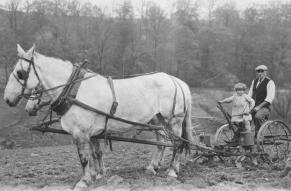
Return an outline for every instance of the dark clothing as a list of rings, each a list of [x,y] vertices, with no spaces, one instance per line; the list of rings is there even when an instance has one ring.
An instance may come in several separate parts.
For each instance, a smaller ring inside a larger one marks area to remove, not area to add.
[[[253,86],[252,89],[253,93],[252,97],[255,101],[255,107],[260,105],[260,104],[264,102],[267,96],[267,86],[269,82],[271,79],[267,77],[265,77],[263,81],[259,83],[259,79],[258,78],[254,80]],[[252,115],[255,126],[255,135],[257,136],[259,130],[262,124],[268,120],[270,114],[271,108],[271,104],[268,102],[267,104],[262,107],[262,108]]]
[[[254,80],[253,91],[253,95],[252,97],[255,101],[255,107],[259,105],[263,102],[264,102],[267,95],[267,85],[270,80],[270,79],[266,77],[257,87],[257,84],[259,80],[260,79],[256,79]],[[268,104],[265,106],[263,107],[268,107],[266,108],[270,109],[270,104]]]

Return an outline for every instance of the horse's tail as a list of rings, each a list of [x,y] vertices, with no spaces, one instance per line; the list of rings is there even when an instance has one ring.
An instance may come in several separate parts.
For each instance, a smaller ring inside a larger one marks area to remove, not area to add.
[[[186,110],[185,116],[182,125],[182,138],[188,141],[184,141],[181,148],[186,150],[186,154],[190,154],[191,149],[190,147],[193,142],[194,138],[193,140],[192,128],[191,113],[191,96],[190,98],[187,109]]]

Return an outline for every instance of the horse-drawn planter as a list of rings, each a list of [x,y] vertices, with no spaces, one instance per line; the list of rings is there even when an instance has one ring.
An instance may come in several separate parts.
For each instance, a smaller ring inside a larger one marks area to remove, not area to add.
[[[57,113],[60,118],[54,119],[48,114],[48,120],[39,125],[32,127],[33,130],[56,133],[69,134],[73,136],[77,147],[80,160],[84,173],[81,179],[76,185],[75,189],[86,187],[96,178],[105,174],[101,148],[99,140],[104,139],[106,144],[112,140],[157,145],[157,149],[152,158],[147,170],[155,174],[163,155],[165,147],[173,147],[173,153],[171,162],[168,172],[168,176],[176,177],[179,170],[179,160],[183,150],[189,151],[193,148],[199,156],[219,156],[217,157],[248,155],[270,156],[277,152],[277,159],[282,159],[288,154],[291,135],[290,128],[281,121],[268,121],[261,127],[255,142],[259,150],[255,153],[251,152],[246,154],[235,147],[229,147],[228,143],[239,131],[235,130],[235,126],[230,123],[218,128],[215,138],[215,145],[204,144],[193,140],[191,120],[191,93],[187,84],[179,79],[164,73],[155,73],[140,75],[125,79],[118,79],[114,80],[110,77],[105,77],[83,68],[83,65],[74,65],[69,62],[45,56],[34,52],[34,46],[26,53],[18,44],[18,53],[19,59],[10,77],[4,93],[4,98],[8,105],[15,106],[21,98],[28,98],[26,108],[31,114],[45,105],[50,105],[51,110]],[[126,132],[133,130],[155,132],[157,141],[115,136],[114,133]],[[63,130],[50,128],[51,123],[60,122]],[[229,117],[221,106],[219,106],[228,121]]]
[[[196,134],[195,140],[199,140],[199,142],[191,142],[191,149],[196,151],[196,156],[191,156],[196,159],[203,157],[211,157],[216,156],[222,160],[222,157],[229,157],[236,156],[245,157],[243,156],[253,157],[260,156],[265,162],[272,163],[283,161],[288,155],[290,151],[291,133],[290,129],[283,121],[277,120],[267,120],[261,127],[256,138],[253,131],[251,135],[255,140],[244,134],[244,128],[241,126],[236,126],[236,124],[228,123],[218,127],[214,135],[198,134],[194,128],[193,131],[195,136]],[[97,139],[108,139],[111,151],[112,149],[112,141],[119,141],[135,143],[169,147],[173,147],[173,145],[170,138],[163,137],[169,142],[156,141],[140,139],[111,134],[106,136],[103,134],[93,137]],[[49,119],[39,124],[32,125],[30,129],[45,133],[46,132],[62,134],[68,134],[65,130],[51,128],[50,125],[59,122],[59,118]],[[145,124],[141,124],[142,126],[147,126],[147,128],[143,128],[137,127],[135,130],[139,133],[143,131],[152,131],[152,132],[165,130],[161,127]],[[226,121],[230,122],[229,118],[227,113],[221,105],[216,106],[225,114]],[[232,145],[235,134],[239,134],[239,145]],[[251,152],[246,152],[251,146],[254,150]],[[134,124],[139,127],[140,124]]]

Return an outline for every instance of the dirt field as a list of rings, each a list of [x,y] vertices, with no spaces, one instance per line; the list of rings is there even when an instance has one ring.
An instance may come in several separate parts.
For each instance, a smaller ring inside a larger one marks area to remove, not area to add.
[[[266,166],[262,166],[259,168],[237,169],[230,159],[224,164],[218,161],[214,163],[203,163],[203,160],[198,163],[189,162],[191,158],[183,159],[180,174],[178,179],[170,179],[166,177],[166,170],[169,164],[170,156],[170,151],[166,152],[165,161],[157,176],[146,174],[144,169],[148,164],[150,160],[152,151],[155,147],[128,143],[114,142],[113,148],[113,152],[105,151],[105,165],[107,168],[107,176],[99,180],[92,186],[91,190],[202,190],[220,191],[265,190],[291,190],[291,173],[285,178],[279,178],[281,168]],[[33,133],[26,128],[27,124],[36,122],[39,118],[28,118],[23,108],[23,104],[16,108],[10,108],[0,99],[0,172],[0,191],[5,190],[21,191],[32,190],[41,190],[45,191],[58,190],[70,190],[79,178],[81,174],[81,168],[75,147],[71,145],[61,146],[59,145],[71,143],[71,139],[67,136],[49,134]],[[218,110],[215,106],[217,100],[230,95],[230,92],[218,90],[196,89],[192,89],[192,97],[193,101],[192,108],[192,116],[219,116]],[[209,133],[213,133],[220,124],[205,120],[200,120],[193,118],[193,124],[200,124],[194,128]],[[50,146],[46,147],[26,148],[37,146],[35,145]],[[6,150],[10,144],[13,149]],[[150,138],[148,135],[142,138]]]
[[[191,162],[183,157],[181,172],[178,179],[166,178],[166,169],[170,159],[170,149],[167,150],[165,160],[157,176],[146,174],[144,169],[150,160],[152,148],[154,147],[128,143],[114,142],[113,146],[114,152],[105,151],[105,165],[107,169],[107,173],[106,177],[99,180],[92,186],[91,190],[216,190],[291,190],[291,173],[289,173],[289,177],[279,178],[280,171],[268,168],[254,169],[249,170],[236,168],[233,164],[229,163],[224,164],[220,162],[200,164]],[[81,174],[81,168],[75,147],[71,145],[66,146],[30,148],[26,149],[0,150],[0,190],[70,190],[73,184],[77,181]]]

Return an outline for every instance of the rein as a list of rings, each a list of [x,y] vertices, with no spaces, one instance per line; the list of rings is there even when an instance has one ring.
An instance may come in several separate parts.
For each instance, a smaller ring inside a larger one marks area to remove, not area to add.
[[[118,117],[114,116],[117,108],[118,104],[115,93],[113,81],[111,77],[107,77],[110,88],[112,92],[113,102],[109,113],[96,109],[79,101],[75,98],[76,94],[70,94],[74,87],[77,93],[80,84],[76,85],[76,84],[93,77],[94,77],[100,74],[93,74],[84,78],[85,73],[93,71],[86,70],[82,68],[88,61],[86,60],[80,65],[74,65],[73,71],[67,82],[63,84],[47,89],[42,88],[42,83],[36,70],[34,61],[33,56],[31,60],[21,57],[19,58],[29,63],[28,70],[26,71],[27,75],[24,79],[24,83],[21,82],[21,78],[14,75],[17,80],[22,86],[22,94],[18,97],[33,100],[38,99],[38,104],[40,104],[42,96],[45,93],[59,88],[64,87],[61,93],[55,101],[51,104],[51,100],[41,105],[50,105],[50,109],[48,114],[43,121],[50,115],[50,121],[52,121],[52,111],[54,111],[60,116],[64,114],[69,110],[72,105],[76,105],[80,107],[99,114],[104,116],[106,118],[104,130],[101,134],[105,137],[105,142],[107,145],[107,124],[109,119],[113,119],[122,122],[137,126],[141,126],[148,130],[155,131],[163,130],[169,137],[172,141],[175,141],[175,137],[167,132],[168,132],[165,128],[165,126],[158,126],[145,123],[141,123],[128,120]],[[31,68],[33,68],[35,74],[39,82],[40,88],[36,89],[32,92],[25,94],[24,91],[25,91]],[[182,88],[180,84],[176,80],[171,77],[172,80],[175,87],[175,92],[172,113],[174,118],[175,114],[175,110],[177,93],[177,88],[180,88],[183,96],[184,104],[184,112],[186,109],[185,100],[185,96]],[[133,77],[141,76],[141,74],[136,74],[134,75],[124,76],[119,78],[115,77],[115,79],[121,79]],[[144,74],[142,75],[149,75],[157,72]],[[110,145],[111,147],[111,141],[109,137]]]
[[[76,79],[72,81],[68,81],[67,83],[63,84],[47,89],[41,89],[37,90],[32,93],[24,94],[24,93],[18,97],[24,97],[22,98],[30,99],[31,97],[31,95],[33,95],[37,96],[39,94],[48,92],[62,87],[68,86],[68,85],[77,83],[91,78],[100,75],[98,74],[94,74],[93,71],[89,70],[86,70],[92,74],[92,75],[78,79]],[[149,75],[157,73],[158,72],[149,72],[151,73],[140,74],[126,75],[121,77],[119,76],[113,76],[110,78],[115,79],[125,79],[135,77],[137,77],[145,75]],[[17,81],[22,84],[22,83],[17,77]],[[36,97],[32,99],[38,99],[38,97]],[[108,79],[111,76],[107,76]],[[84,62],[84,63],[86,62],[87,63],[86,59]],[[104,77],[106,77],[105,75]]]
[[[42,94],[48,92],[62,87],[66,87],[72,85],[73,85],[84,80],[85,80],[89,79],[98,75],[99,74],[93,74],[87,77],[83,78],[70,80],[66,83],[60,85],[47,89],[45,89],[41,88],[36,90],[32,93],[29,93],[25,94],[24,91],[26,87],[26,83],[27,81],[26,79],[24,84],[13,74],[14,76],[17,80],[22,86],[23,91],[21,95],[19,95],[20,98],[33,99],[40,99]],[[38,74],[35,69],[34,62],[35,61],[30,61],[28,59],[22,58],[20,59],[25,59],[25,61],[29,61],[30,65],[28,66],[32,65],[34,69],[36,75],[40,83],[41,83],[41,81]],[[82,66],[76,65],[73,66],[81,68],[85,65],[89,62],[86,60],[80,65]],[[32,95],[36,96],[35,97],[31,98]]]
[[[68,97],[68,100],[72,103],[80,107],[99,114],[112,119],[126,123],[137,126],[146,127],[150,128],[150,130],[162,130],[163,128],[163,126],[159,126],[148,124],[143,123],[135,122],[118,117],[115,116],[100,110],[93,108],[90,106],[77,100],[78,99]]]

